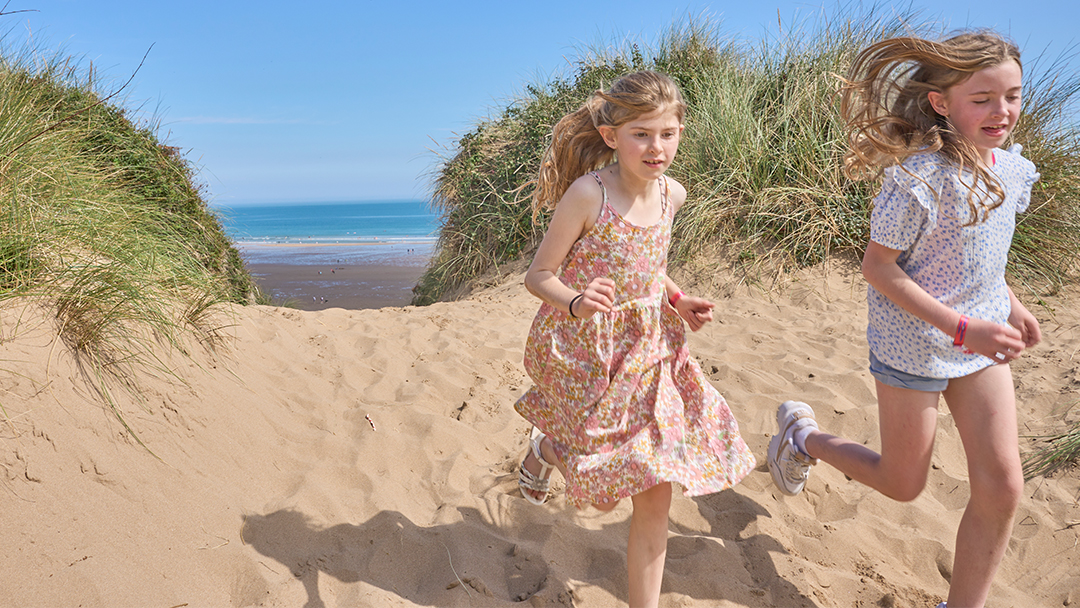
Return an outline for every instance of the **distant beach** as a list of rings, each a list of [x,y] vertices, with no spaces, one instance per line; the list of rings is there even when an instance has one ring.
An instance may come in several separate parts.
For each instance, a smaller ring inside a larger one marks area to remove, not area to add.
[[[424,201],[381,201],[373,202],[257,205],[241,205],[221,208],[219,212],[224,227],[236,245],[248,268],[263,290],[278,304],[287,304],[303,310],[319,310],[329,308],[361,309],[408,305],[412,298],[412,289],[426,268],[434,249],[439,219]]]

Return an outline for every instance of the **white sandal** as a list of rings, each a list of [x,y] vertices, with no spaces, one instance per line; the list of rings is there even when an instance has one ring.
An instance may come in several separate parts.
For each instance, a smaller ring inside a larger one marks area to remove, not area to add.
[[[525,461],[528,455],[522,461],[519,467],[519,488],[523,497],[533,505],[542,505],[546,501],[549,485],[550,470],[555,466],[545,460],[542,455],[541,444],[546,435],[541,433],[530,439],[530,450],[541,465],[539,473],[534,475],[525,468]],[[542,492],[543,496],[538,498],[530,495],[528,491]]]

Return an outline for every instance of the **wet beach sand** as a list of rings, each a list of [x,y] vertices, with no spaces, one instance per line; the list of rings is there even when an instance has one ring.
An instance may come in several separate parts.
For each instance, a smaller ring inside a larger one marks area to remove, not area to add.
[[[320,266],[277,264],[249,264],[248,268],[262,289],[270,295],[274,304],[310,311],[331,308],[341,308],[351,310],[406,306],[410,303],[413,295],[412,289],[424,271],[422,267],[386,265],[336,265]]]
[[[412,290],[423,273],[430,257],[430,244],[403,242],[391,245],[376,243],[344,244],[275,244],[241,245],[240,250],[249,270],[265,293],[269,295],[273,304],[309,311],[337,308],[352,310],[407,306],[413,298]]]

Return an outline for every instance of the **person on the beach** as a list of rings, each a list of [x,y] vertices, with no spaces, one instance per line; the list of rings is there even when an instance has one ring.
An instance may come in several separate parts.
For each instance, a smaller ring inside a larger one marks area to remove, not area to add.
[[[913,501],[926,485],[934,440],[939,395],[943,395],[962,440],[968,463],[970,497],[957,534],[949,598],[938,607],[982,607],[1006,547],[1024,482],[1019,454],[1015,395],[1009,363],[1041,340],[1039,323],[1005,282],[1005,268],[1017,214],[1026,210],[1038,174],[1034,165],[1020,156],[1018,148],[1003,150],[1021,111],[1022,70],[1017,46],[990,32],[972,32],[937,42],[903,36],[871,45],[857,56],[842,87],[841,113],[848,126],[849,151],[845,158],[846,174],[855,179],[885,173],[881,190],[873,202],[870,240],[861,265],[868,286],[870,370],[876,380],[882,453],[877,453],[856,442],[819,431],[810,406],[793,400],[781,404],[777,416],[779,432],[770,442],[767,462],[777,485],[788,496],[802,491],[811,465],[823,460],[851,477],[896,500]]]
[[[559,120],[541,165],[533,198],[534,213],[554,207],[550,224],[524,280],[528,290],[543,301],[529,332],[524,365],[535,384],[514,406],[539,431],[519,469],[521,494],[534,505],[544,503],[553,466],[565,475],[567,500],[578,508],[590,504],[607,512],[622,498],[631,497],[633,508],[627,551],[630,606],[655,606],[658,602],[665,561],[672,482],[678,482],[690,497],[718,492],[740,481],[756,465],[728,406],[688,353],[683,320],[695,331],[712,319],[713,302],[684,294],[665,272],[673,216],[686,199],[686,189],[665,175],[678,149],[686,106],[677,85],[665,75],[643,70],[618,79],[608,91],[597,91],[581,108]]]

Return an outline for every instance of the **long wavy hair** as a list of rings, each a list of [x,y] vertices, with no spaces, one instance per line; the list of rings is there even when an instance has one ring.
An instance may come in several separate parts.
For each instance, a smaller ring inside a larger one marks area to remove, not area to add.
[[[981,30],[957,35],[939,42],[912,37],[900,37],[878,42],[866,48],[857,56],[841,86],[841,115],[847,126],[848,151],[844,158],[844,174],[853,179],[877,178],[885,167],[902,164],[907,157],[921,152],[938,152],[955,166],[963,183],[971,182],[967,202],[971,218],[968,225],[982,221],[987,213],[1004,202],[1004,190],[998,179],[980,163],[978,152],[974,145],[954,129],[947,118],[937,113],[930,104],[928,93],[932,91],[944,94],[952,87],[965,81],[975,73],[1011,60],[1022,66],[1017,46],[992,31]]]
[[[531,196],[534,222],[541,211],[554,208],[573,181],[585,174],[611,164],[615,159],[615,151],[606,144],[599,130],[601,126],[619,127],[639,117],[662,109],[675,111],[680,123],[685,119],[686,105],[677,84],[668,76],[654,71],[640,71],[623,76],[615,81],[607,91],[598,90],[577,110],[563,117],[554,127],[549,145],[542,158],[537,177],[532,183],[536,186]]]

